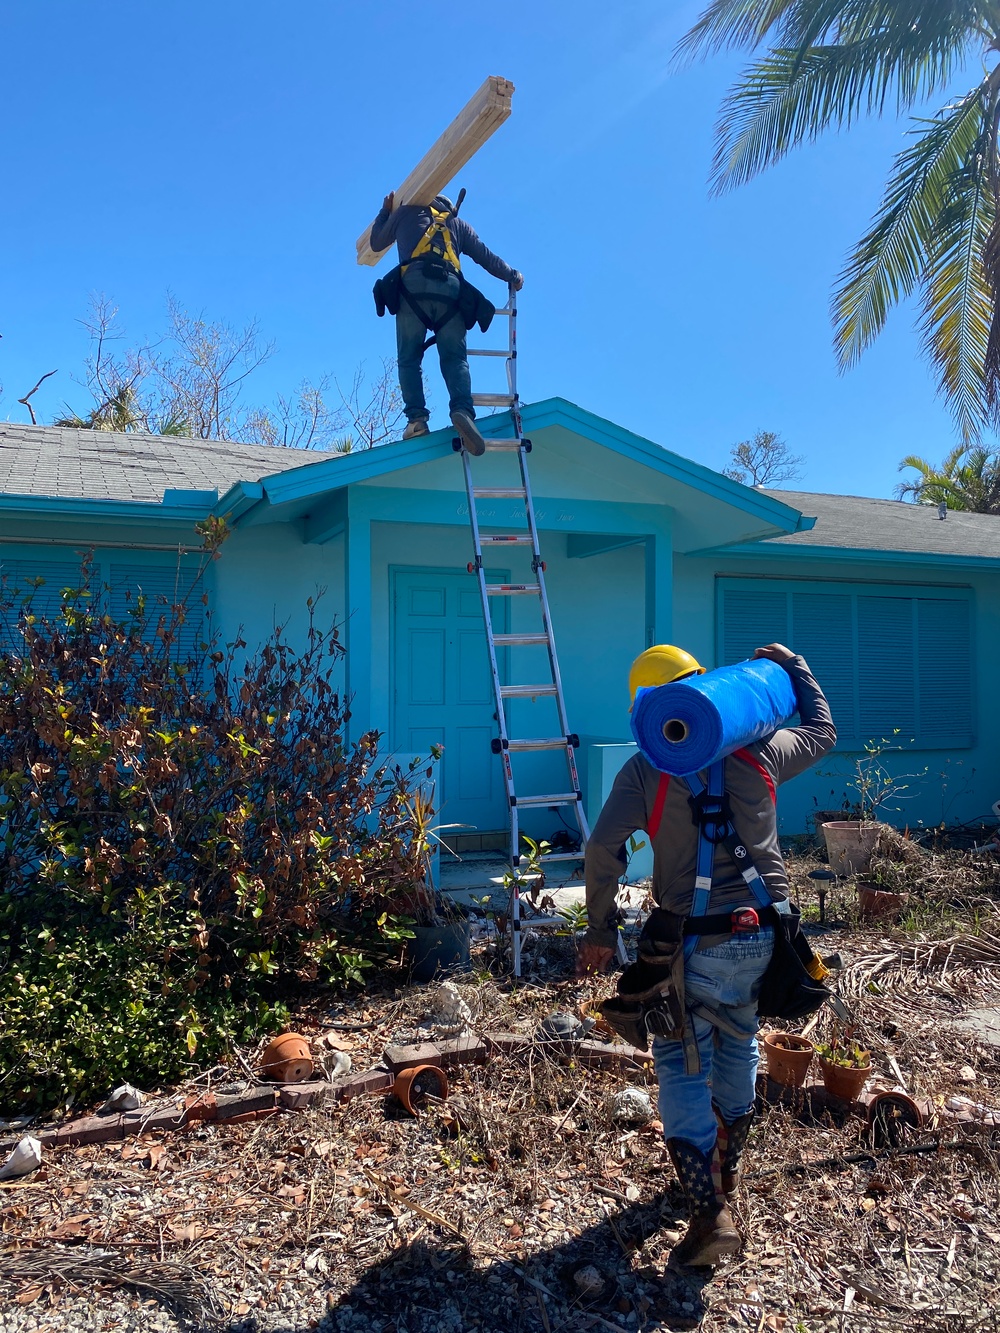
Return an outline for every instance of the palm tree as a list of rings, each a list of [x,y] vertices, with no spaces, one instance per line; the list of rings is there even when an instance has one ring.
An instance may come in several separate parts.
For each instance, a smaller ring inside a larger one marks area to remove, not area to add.
[[[900,470],[908,467],[917,470],[918,477],[897,486],[897,497],[923,503],[945,504],[950,509],[1000,515],[1000,454],[992,453],[981,445],[969,447],[960,445],[949,453],[939,469],[916,455],[907,456],[900,464]]]
[[[980,0],[712,0],[679,46],[685,56],[731,48],[766,49],[743,72],[725,97],[717,130],[713,183],[718,192],[744,182],[829,128],[845,128],[864,115],[907,112],[943,93],[947,100],[941,109],[911,118],[908,142],[893,163],[879,211],[842,270],[833,300],[835,346],[842,369],[851,366],[881,331],[891,308],[916,293],[921,305],[920,329],[927,353],[966,442],[977,440],[1000,416],[1000,256],[998,130],[1000,116],[1000,2]],[[982,78],[966,92],[950,87],[957,74],[982,67]]]
[[[132,385],[124,383],[112,392],[108,398],[83,417],[66,407],[66,415],[54,421],[52,425],[80,429],[127,433],[139,431],[172,436],[188,436],[192,434],[190,424],[181,417],[173,415],[157,423],[152,422],[139,400]]]

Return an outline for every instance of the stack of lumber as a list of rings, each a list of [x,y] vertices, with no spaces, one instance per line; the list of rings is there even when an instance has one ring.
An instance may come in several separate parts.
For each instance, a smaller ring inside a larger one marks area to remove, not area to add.
[[[439,194],[510,115],[513,84],[500,76],[489,76],[462,110],[395,192],[394,208],[406,204],[428,204]],[[357,263],[373,267],[387,251],[374,252],[369,245],[370,223],[356,242]]]

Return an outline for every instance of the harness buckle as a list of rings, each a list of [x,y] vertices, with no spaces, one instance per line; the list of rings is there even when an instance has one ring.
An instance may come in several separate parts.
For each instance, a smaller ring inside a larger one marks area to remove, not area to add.
[[[706,790],[697,795],[692,794],[689,798],[693,821],[705,838],[714,846],[719,845],[725,841],[731,820],[731,809],[728,794],[714,795]]]

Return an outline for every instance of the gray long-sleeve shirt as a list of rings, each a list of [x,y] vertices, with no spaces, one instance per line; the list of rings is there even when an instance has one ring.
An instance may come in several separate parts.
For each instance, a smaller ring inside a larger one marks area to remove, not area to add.
[[[778,839],[773,789],[807,769],[836,743],[836,732],[827,701],[802,656],[783,664],[794,684],[801,725],[776,731],[767,740],[746,747],[755,764],[733,755],[725,760],[725,783],[737,832],[749,848],[753,862],[775,901],[787,898],[788,884]],[[589,924],[585,943],[614,947],[618,882],[627,865],[626,844],[635,831],[650,829],[664,777],[639,752],[621,768],[595,826],[586,850],[586,896]],[[659,824],[650,838],[653,854],[652,893],[658,906],[683,916],[691,913],[699,835],[689,806],[689,791],[683,779],[670,778],[667,783]],[[716,847],[710,913],[718,913],[756,904],[738,868],[724,847]]]
[[[400,263],[406,263],[432,221],[429,207],[425,205],[403,205],[391,212],[384,208],[379,213],[371,229],[370,240],[371,249],[377,252],[387,249],[394,241],[397,245]],[[447,224],[457,252],[468,256],[493,276],[508,283],[515,279],[518,273],[484,245],[473,228],[461,218],[451,218]]]

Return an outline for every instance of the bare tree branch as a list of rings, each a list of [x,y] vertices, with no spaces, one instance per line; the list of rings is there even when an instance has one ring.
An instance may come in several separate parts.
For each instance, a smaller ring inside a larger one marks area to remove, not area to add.
[[[792,454],[787,444],[774,432],[758,430],[752,438],[734,445],[730,451],[734,466],[722,470],[724,475],[737,482],[756,487],[777,486],[799,477],[804,458]]]
[[[19,404],[26,406],[29,412],[32,425],[38,425],[33,408],[29,400],[37,391],[46,380],[58,372],[57,369],[43,375],[32,389],[24,396],[18,399]]]

